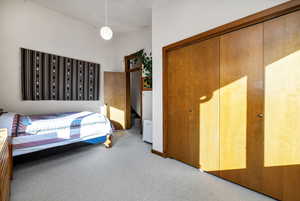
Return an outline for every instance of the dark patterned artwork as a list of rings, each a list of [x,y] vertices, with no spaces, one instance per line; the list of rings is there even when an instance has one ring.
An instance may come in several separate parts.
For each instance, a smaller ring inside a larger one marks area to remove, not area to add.
[[[41,52],[22,48],[21,53],[22,79],[22,96],[23,100],[99,100],[100,82],[100,64],[93,63],[70,58],[60,56]]]

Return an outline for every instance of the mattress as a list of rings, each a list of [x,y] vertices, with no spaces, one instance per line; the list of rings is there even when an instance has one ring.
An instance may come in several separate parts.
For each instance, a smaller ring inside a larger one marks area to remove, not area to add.
[[[71,113],[63,113],[47,115],[34,115],[28,116],[9,113],[0,116],[0,127],[7,128],[12,137],[13,153],[14,156],[37,151],[53,147],[60,146],[76,142],[97,138],[104,142],[107,135],[112,133],[112,128],[109,120],[105,116],[98,113],[88,112],[73,112]]]

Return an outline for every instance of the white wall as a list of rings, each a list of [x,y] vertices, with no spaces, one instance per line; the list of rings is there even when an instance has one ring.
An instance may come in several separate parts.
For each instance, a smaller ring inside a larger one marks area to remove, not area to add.
[[[119,34],[114,38],[114,64],[118,70],[120,68],[123,72],[125,69],[124,57],[128,55],[132,54],[142,49],[143,49],[149,54],[152,50],[152,32],[151,27],[146,27],[138,31],[131,32]],[[140,115],[141,113],[140,109],[141,104],[140,91],[140,81],[138,84],[137,73],[135,78],[133,73],[131,73],[131,83],[135,83],[136,86],[131,86],[131,99],[132,105],[136,112]],[[152,111],[152,105],[147,106],[149,107],[144,107],[146,114],[149,114],[149,111]],[[151,115],[147,115],[147,117],[149,116]]]
[[[34,101],[21,101],[21,87],[20,78],[21,74],[20,59],[20,47],[32,49],[74,58],[100,63],[102,71],[108,70],[113,71],[121,71],[114,66],[114,58],[112,42],[107,42],[101,39],[96,28],[82,23],[59,13],[37,5],[29,1],[19,0],[0,0],[0,67],[0,107],[8,111],[13,111],[27,114],[69,111],[77,111],[81,110],[100,111],[101,101]],[[103,100],[103,85],[102,83],[101,98]]]
[[[125,67],[124,64],[124,56],[126,56],[136,52],[144,48],[146,52],[150,52],[152,49],[152,32],[151,27],[145,27],[145,28],[138,31],[123,33],[116,35],[114,39],[114,64],[118,69],[122,69],[123,72]]]
[[[152,40],[153,62],[153,108],[156,108],[153,111],[153,149],[162,152],[163,150],[163,122],[162,93],[162,47],[163,47],[169,44],[208,30],[224,24],[246,16],[287,1],[288,0],[252,0],[250,1],[234,0],[163,0],[165,1],[157,0],[154,4],[152,12]]]

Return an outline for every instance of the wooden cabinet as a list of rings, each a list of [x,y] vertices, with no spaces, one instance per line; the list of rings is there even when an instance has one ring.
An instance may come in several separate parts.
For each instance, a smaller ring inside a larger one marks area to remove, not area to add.
[[[254,20],[250,26],[244,18],[241,22],[248,24],[241,28],[237,21],[232,24],[223,26],[191,38],[187,39],[164,48],[164,120],[165,150],[168,156],[204,170],[215,175],[283,201],[300,201],[299,187],[300,183],[300,13],[299,9],[300,4],[294,1],[290,6],[299,6],[286,12],[286,5],[276,9],[277,17],[270,11],[266,12],[269,18]],[[265,15],[259,12],[258,17]]]
[[[6,129],[0,129],[0,201],[8,201],[10,196],[10,181],[12,173],[12,155]]]

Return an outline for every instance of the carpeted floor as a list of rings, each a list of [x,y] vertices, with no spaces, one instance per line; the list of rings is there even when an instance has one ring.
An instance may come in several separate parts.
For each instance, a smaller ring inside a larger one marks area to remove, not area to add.
[[[165,159],[150,153],[151,146],[143,142],[137,131],[133,129],[125,132],[116,133],[114,139],[115,143],[112,149],[105,149],[103,145],[92,145],[80,147],[54,154],[41,159],[16,165],[14,172],[14,179],[12,185],[12,190],[11,201],[273,201],[271,199],[242,187],[223,180],[200,171],[175,160]]]

